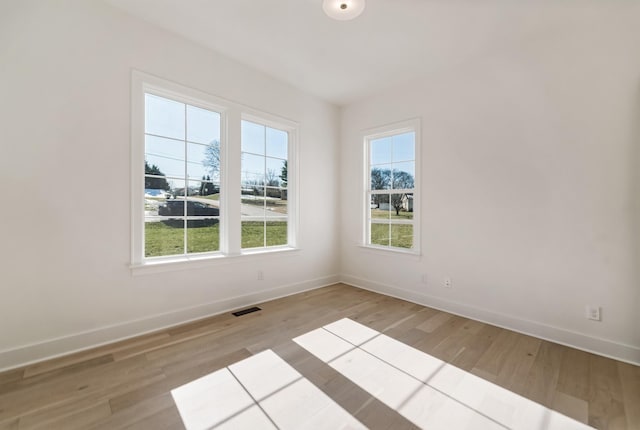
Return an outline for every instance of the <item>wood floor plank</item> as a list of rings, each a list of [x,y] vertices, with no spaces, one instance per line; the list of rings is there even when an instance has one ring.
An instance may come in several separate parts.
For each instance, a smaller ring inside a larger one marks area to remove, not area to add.
[[[126,408],[117,411],[113,411],[110,416],[97,421],[88,426],[88,430],[109,430],[122,429],[142,421],[167,409],[176,408],[175,403],[170,393],[166,392],[158,396],[147,398],[143,401]]]
[[[142,386],[134,387],[126,393],[111,398],[109,403],[114,412],[130,407],[143,401],[147,398],[154,397],[167,392],[192,381],[252,355],[246,349],[242,349],[220,357],[211,357],[198,363],[198,364],[193,363],[180,369],[174,366],[168,371],[164,370],[166,377],[153,383]]]
[[[589,423],[589,412],[588,403],[584,400],[556,391],[551,407],[555,410],[580,422],[587,424]]]
[[[423,323],[417,326],[416,328],[423,331],[427,333],[431,333],[451,319],[454,315],[444,312],[439,312],[433,316]]]
[[[147,430],[151,429],[156,430],[178,430],[185,429],[177,409],[175,406],[164,409],[159,412],[140,419],[122,428],[129,430]]]
[[[591,354],[586,352],[568,348],[565,353],[560,368],[557,390],[561,392],[589,402],[590,383],[589,378],[589,358]]]
[[[19,426],[20,430],[27,429],[33,430],[40,429],[50,429],[83,430],[92,424],[100,420],[111,416],[111,410],[108,403],[100,403],[86,409],[79,409],[70,414],[47,421],[29,421],[20,419]]]
[[[19,428],[18,425],[19,420],[16,418],[4,422],[0,421],[0,430],[16,430]]]
[[[485,324],[483,326],[475,335],[468,338],[463,350],[450,362],[452,364],[466,371],[471,371],[476,365],[485,352],[503,330],[504,329]]]
[[[640,367],[632,365],[627,363],[617,362],[618,372],[623,392],[624,406],[625,414],[628,428],[633,429],[640,429]]]
[[[161,370],[150,365],[144,357],[137,357],[121,362],[111,362],[96,368],[85,369],[79,373],[67,374],[62,374],[53,379],[48,379],[40,384],[31,385],[0,395],[0,403],[3,407],[0,413],[0,420],[13,416],[19,416],[44,409],[57,407],[62,404],[76,401],[82,398],[114,391],[130,384],[137,384],[154,378]]]
[[[444,361],[450,362],[463,352],[470,339],[476,336],[479,333],[485,324],[471,320],[467,320],[455,330],[454,330],[437,344],[430,353]]]
[[[566,352],[567,348],[551,342],[543,341],[539,348],[532,366],[526,379],[526,387],[525,396],[547,407],[552,407],[556,394],[556,389],[558,382],[560,373],[560,369],[563,357]]]
[[[589,424],[599,428],[605,428],[611,430],[626,429],[627,425],[626,421],[622,388],[618,371],[617,363],[613,360],[591,354],[589,362],[590,391],[589,405]]]
[[[53,428],[60,427],[52,424],[55,423],[69,421],[69,417],[80,416],[87,411],[86,415],[91,416],[94,412],[98,413],[105,410],[103,406],[108,404],[107,400],[103,397],[93,395],[64,402],[60,402],[52,406],[43,408],[39,410],[28,412],[22,415],[19,420],[20,428]],[[111,414],[110,408],[107,417]],[[99,416],[96,420],[100,419]]]
[[[493,379],[497,380],[498,376],[509,359],[509,356],[516,346],[518,342],[519,336],[517,333],[506,330],[501,330],[498,335],[483,354],[474,368],[488,375],[492,375]]]
[[[158,429],[184,429],[170,390],[267,349],[271,349],[338,404],[371,429],[412,429],[416,426],[291,340],[296,337],[343,318],[349,318],[519,394],[601,429],[640,430],[640,368],[409,302],[341,284],[331,286],[257,304],[263,310],[240,317],[226,313],[131,339],[24,367],[0,374],[0,430],[29,428]]]
[[[534,362],[542,341],[531,336],[519,335],[515,346],[508,353],[504,362],[497,375],[497,380],[498,384],[516,393],[523,395],[528,387],[528,378],[529,372]]]

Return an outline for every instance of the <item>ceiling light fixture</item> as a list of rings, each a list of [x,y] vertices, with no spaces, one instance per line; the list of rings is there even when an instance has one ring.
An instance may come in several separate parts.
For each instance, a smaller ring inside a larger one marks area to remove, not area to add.
[[[365,7],[365,0],[323,0],[323,11],[330,17],[337,20],[350,20],[359,16],[363,11]]]

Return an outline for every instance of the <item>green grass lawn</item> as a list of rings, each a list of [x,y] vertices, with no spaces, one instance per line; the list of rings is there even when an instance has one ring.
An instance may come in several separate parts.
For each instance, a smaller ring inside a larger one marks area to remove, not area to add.
[[[145,226],[145,256],[149,257],[184,254],[184,228],[181,223],[147,222]],[[219,224],[194,226],[192,221],[187,230],[187,253],[209,252],[219,250]],[[265,233],[264,222],[242,222],[242,248],[263,247]],[[287,245],[287,223],[270,221],[266,226],[266,238],[267,246]]]
[[[381,219],[404,219],[409,220],[413,219],[413,212],[409,212],[407,211],[401,210],[397,216],[395,209],[391,209],[390,211],[386,210],[375,209],[371,209],[371,217]]]
[[[387,224],[371,224],[371,244],[376,245],[389,246],[408,249],[412,248],[413,234],[413,225],[397,224],[391,224],[390,226]]]
[[[255,221],[242,222],[242,235],[241,244],[242,248],[251,248],[264,246],[265,234],[265,227],[263,222]],[[287,236],[287,223],[279,221],[268,221],[266,224],[266,245],[269,246],[285,245],[288,243]]]

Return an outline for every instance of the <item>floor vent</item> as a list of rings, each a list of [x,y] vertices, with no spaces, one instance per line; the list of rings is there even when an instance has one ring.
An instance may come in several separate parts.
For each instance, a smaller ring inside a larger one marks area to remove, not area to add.
[[[240,316],[250,313],[254,312],[259,311],[262,309],[258,307],[252,307],[246,309],[234,312],[232,314],[237,317]]]

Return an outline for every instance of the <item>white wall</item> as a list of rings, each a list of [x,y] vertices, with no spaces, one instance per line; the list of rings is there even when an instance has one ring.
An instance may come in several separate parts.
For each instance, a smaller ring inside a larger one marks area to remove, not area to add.
[[[337,209],[327,201],[337,190],[338,109],[262,74],[95,1],[23,1],[2,3],[0,14],[0,177],[3,204],[0,213],[0,369],[216,312],[304,289],[331,283],[337,279]],[[300,252],[262,257],[254,256],[192,270],[133,276],[130,271],[130,75],[133,68],[300,123]],[[263,270],[265,279],[257,282],[257,270]]]
[[[577,3],[561,31],[538,34],[516,49],[493,52],[443,73],[388,90],[344,108],[342,116],[342,274],[347,282],[605,354],[640,363],[640,162],[640,41],[639,8],[631,2],[603,2],[599,7],[581,8]],[[362,150],[361,130],[416,117],[422,120],[422,257],[415,257],[376,252],[359,247],[362,228]],[[602,306],[602,322],[587,321],[584,315],[585,304]],[[446,276],[453,278],[453,289],[441,287]]]

